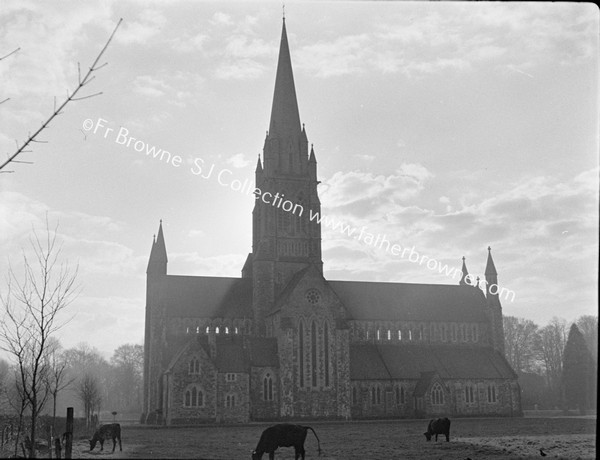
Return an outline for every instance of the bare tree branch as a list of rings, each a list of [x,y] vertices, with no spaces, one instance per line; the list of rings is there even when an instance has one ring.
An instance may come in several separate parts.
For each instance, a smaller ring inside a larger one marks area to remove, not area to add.
[[[16,158],[19,154],[24,152],[26,147],[45,129],[56,116],[60,115],[63,108],[70,102],[93,97],[103,93],[99,93],[92,95],[79,98],[75,98],[75,96],[79,91],[79,90],[92,81],[96,77],[91,74],[106,65],[106,64],[96,68],[97,64],[102,57],[108,46],[112,40],[116,32],[122,21],[122,18],[121,18],[104,46],[96,58],[86,74],[82,80],[79,71],[78,84],[72,94],[67,93],[67,97],[63,103],[56,109],[56,107],[48,119],[42,124],[40,128],[27,138],[27,140],[21,144],[13,154],[8,156],[8,159],[0,165],[0,173],[5,172],[1,170]],[[78,65],[78,72],[79,70],[79,63]]]
[[[57,241],[57,227],[52,231],[46,219],[46,236],[42,238],[34,231],[30,241],[33,255],[30,259],[23,251],[23,274],[17,274],[9,263],[6,295],[0,295],[0,302],[4,308],[4,317],[0,324],[0,347],[12,355],[17,366],[19,387],[31,412],[31,445],[35,446],[36,420],[48,399],[60,385],[54,373],[54,386],[50,384],[54,371],[51,356],[55,348],[52,335],[66,323],[58,318],[64,310],[75,299],[77,289],[75,284],[77,269],[71,270],[66,263],[60,262],[61,248]],[[29,455],[36,456],[33,446]]]
[[[17,53],[20,49],[20,47],[17,48],[11,52],[4,56],[0,57],[0,61],[12,55],[13,54]]]

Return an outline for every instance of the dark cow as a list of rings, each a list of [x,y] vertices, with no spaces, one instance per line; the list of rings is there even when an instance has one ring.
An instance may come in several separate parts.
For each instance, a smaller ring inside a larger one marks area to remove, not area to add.
[[[429,422],[427,430],[424,434],[426,437],[427,441],[430,441],[433,434],[435,434],[435,439],[437,442],[438,435],[442,434],[446,436],[446,441],[449,442],[449,438],[450,426],[451,422],[448,418],[444,417],[444,418],[433,419]]]
[[[93,436],[89,441],[90,443],[90,451],[93,450],[97,442],[100,442],[101,450],[102,452],[103,448],[104,440],[112,439],[113,443],[113,448],[112,452],[116,451],[115,450],[116,444],[116,440],[118,440],[120,449],[122,452],[121,437],[121,429],[120,424],[114,423],[100,426],[98,430],[97,429]]]
[[[279,447],[289,447],[293,446],[295,450],[295,460],[298,460],[300,456],[304,460],[305,454],[304,443],[309,429],[313,432],[318,442],[318,453],[321,454],[320,443],[319,439],[314,429],[310,427],[291,424],[277,424],[264,430],[255,449],[252,453],[252,460],[261,460],[264,453],[269,453],[269,460],[273,460],[275,455],[275,450]]]

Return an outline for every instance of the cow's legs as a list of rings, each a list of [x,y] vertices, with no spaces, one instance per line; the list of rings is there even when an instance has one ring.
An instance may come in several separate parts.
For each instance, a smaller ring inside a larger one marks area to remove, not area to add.
[[[100,442],[101,449],[100,449],[102,452],[103,448],[104,439],[101,439]]]
[[[112,452],[114,453],[116,446],[116,440],[113,436],[112,440],[113,442],[113,447]]]
[[[438,438],[438,434],[436,433],[435,441],[437,442]]]
[[[270,453],[269,451],[269,460],[274,460],[275,456],[275,452],[273,449]]]
[[[121,438],[119,435],[118,439],[119,443],[120,451],[122,451],[122,447]]]
[[[305,459],[305,449],[302,447],[304,446],[301,446],[297,448],[295,446],[295,460],[298,460],[300,456],[303,460]]]
[[[445,435],[446,437],[447,442],[449,442],[449,433],[448,433]]]

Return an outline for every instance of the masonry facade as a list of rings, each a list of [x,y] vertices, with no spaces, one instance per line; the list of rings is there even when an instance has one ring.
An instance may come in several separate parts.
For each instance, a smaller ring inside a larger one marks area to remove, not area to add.
[[[167,275],[167,251],[161,222],[152,246],[147,272],[144,378],[144,422],[157,424],[224,423],[282,419],[325,418],[333,419],[451,415],[477,416],[488,415],[516,416],[521,414],[520,393],[516,375],[505,360],[501,303],[491,286],[497,286],[497,274],[489,247],[486,271],[486,293],[470,284],[464,258],[462,279],[455,285],[330,281],[323,277],[320,224],[308,215],[320,213],[316,156],[299,116],[285,23],[282,32],[270,125],[256,169],[256,199],[252,217],[252,249],[243,266],[241,278],[179,276]]]

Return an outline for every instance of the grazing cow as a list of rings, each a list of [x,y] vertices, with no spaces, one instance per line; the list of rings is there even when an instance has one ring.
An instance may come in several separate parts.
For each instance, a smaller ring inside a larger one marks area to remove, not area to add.
[[[444,434],[446,437],[446,441],[449,442],[449,438],[450,426],[451,422],[448,418],[444,417],[444,418],[433,419],[429,422],[427,430],[424,434],[428,442],[429,441],[434,433],[436,442],[439,434]]]
[[[102,452],[103,448],[104,440],[112,439],[113,443],[113,448],[112,452],[116,451],[115,450],[116,444],[116,440],[118,440],[120,449],[122,452],[121,435],[121,429],[120,424],[114,423],[100,426],[95,432],[91,440],[89,440],[90,444],[90,451],[93,450],[97,442],[100,442],[101,450]]]
[[[279,447],[289,447],[293,446],[295,450],[295,460],[298,460],[300,456],[304,460],[305,454],[304,444],[308,430],[312,431],[317,439],[319,456],[321,454],[320,443],[319,439],[314,429],[310,427],[291,424],[277,424],[264,430],[255,449],[252,453],[252,460],[261,460],[264,453],[269,453],[269,460],[273,460],[275,455],[275,450]]]

